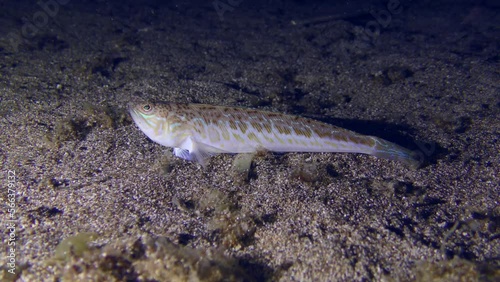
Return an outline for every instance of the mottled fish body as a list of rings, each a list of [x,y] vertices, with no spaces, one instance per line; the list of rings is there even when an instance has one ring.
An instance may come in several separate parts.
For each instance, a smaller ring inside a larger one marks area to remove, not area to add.
[[[307,118],[265,111],[250,109],[200,104],[185,104],[141,102],[129,105],[130,114],[137,125],[150,139],[162,145],[174,148],[174,155],[189,160],[195,160],[202,164],[211,155],[221,153],[253,153],[257,151],[264,150],[275,152],[336,152],[363,153],[391,160],[400,161],[412,167],[416,167],[420,164],[413,152],[388,141],[372,136],[366,136],[335,126]]]

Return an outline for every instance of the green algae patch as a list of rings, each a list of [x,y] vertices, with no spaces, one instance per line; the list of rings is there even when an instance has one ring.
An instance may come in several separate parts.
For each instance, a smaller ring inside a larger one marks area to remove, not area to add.
[[[221,251],[210,249],[196,249],[175,244],[166,238],[145,236],[112,241],[98,247],[87,247],[90,240],[95,239],[95,233],[82,233],[64,240],[56,249],[56,256],[57,260],[51,259],[50,267],[35,265],[27,270],[21,277],[27,281],[51,280],[56,281],[189,281],[257,281],[256,274],[244,269],[240,260],[224,255]]]
[[[241,183],[248,182],[251,172],[252,165],[252,161],[255,155],[256,154],[248,153],[240,153],[242,154],[237,154],[234,159],[232,165],[232,172],[234,179],[237,183]]]
[[[89,243],[97,239],[99,234],[95,233],[87,232],[83,232],[73,236],[69,237],[61,241],[56,248],[55,253],[53,259],[56,260],[66,260],[70,256],[82,256],[85,252],[90,250]]]
[[[419,282],[430,281],[438,282],[457,281],[499,281],[500,275],[500,270],[492,266],[484,265],[480,265],[474,262],[458,258],[453,258],[455,259],[434,263],[424,262],[416,266],[416,277],[415,281]]]
[[[210,218],[206,226],[212,237],[216,241],[226,248],[236,250],[240,250],[253,242],[256,229],[256,225],[253,216],[243,213],[238,206],[238,202],[231,193],[228,195],[216,189],[208,189],[205,193],[200,194],[198,201],[197,209]]]
[[[129,124],[131,122],[127,112],[124,109],[108,106],[95,105],[88,102],[84,102],[76,114],[57,121],[55,123],[52,130],[51,130],[45,134],[44,139],[45,143],[51,147],[57,148],[62,143],[68,141],[77,141],[85,140],[89,133],[96,128],[108,130]]]

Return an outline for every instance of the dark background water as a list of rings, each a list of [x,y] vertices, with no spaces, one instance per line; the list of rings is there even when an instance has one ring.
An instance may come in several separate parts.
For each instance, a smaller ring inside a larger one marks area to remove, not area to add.
[[[9,238],[16,238],[17,249],[5,253],[16,255],[15,276],[8,274],[9,265],[2,263],[1,280],[22,276],[25,281],[73,279],[79,275],[133,280],[195,275],[201,279],[214,281],[220,276],[252,280],[313,281],[381,280],[388,277],[402,280],[425,281],[441,277],[466,277],[487,281],[498,279],[499,237],[499,178],[500,93],[499,86],[500,3],[496,1],[46,1],[0,1],[0,160],[3,172],[15,171],[16,229],[1,238],[5,247]],[[171,102],[185,102],[247,107],[310,117],[368,134],[377,135],[416,151],[430,161],[419,170],[409,170],[397,163],[355,154],[262,154],[253,160],[250,172],[242,177],[233,171],[233,155],[214,156],[206,168],[171,157],[171,150],[151,142],[135,127],[125,108],[132,96]],[[80,233],[76,240],[89,240],[89,233],[97,233],[99,240],[85,254],[67,254],[51,268],[45,267],[61,242]]]

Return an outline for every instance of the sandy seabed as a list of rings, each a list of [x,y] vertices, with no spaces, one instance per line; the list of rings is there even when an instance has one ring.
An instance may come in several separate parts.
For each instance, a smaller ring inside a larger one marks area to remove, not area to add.
[[[228,1],[213,1],[167,2],[45,1],[53,6],[40,6],[29,0],[0,4],[0,82],[0,159],[2,167],[2,260],[1,281],[303,281],[494,281],[500,277],[499,132],[500,126],[499,5],[491,0],[474,5],[466,1],[419,2],[415,1],[353,1],[332,5],[321,1],[305,4],[300,1]],[[398,163],[358,154],[260,154],[254,158],[249,173],[235,172],[232,154],[212,157],[206,168],[172,156],[171,149],[153,143],[134,125],[125,107],[132,96],[164,101],[247,107],[310,117],[366,134],[375,135],[420,152],[427,160],[420,169],[411,170]]]

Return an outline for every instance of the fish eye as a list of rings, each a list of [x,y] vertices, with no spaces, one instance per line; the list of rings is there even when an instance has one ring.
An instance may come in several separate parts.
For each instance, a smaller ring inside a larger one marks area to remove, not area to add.
[[[147,113],[148,112],[152,111],[153,107],[149,104],[146,104],[142,106],[142,110]]]

